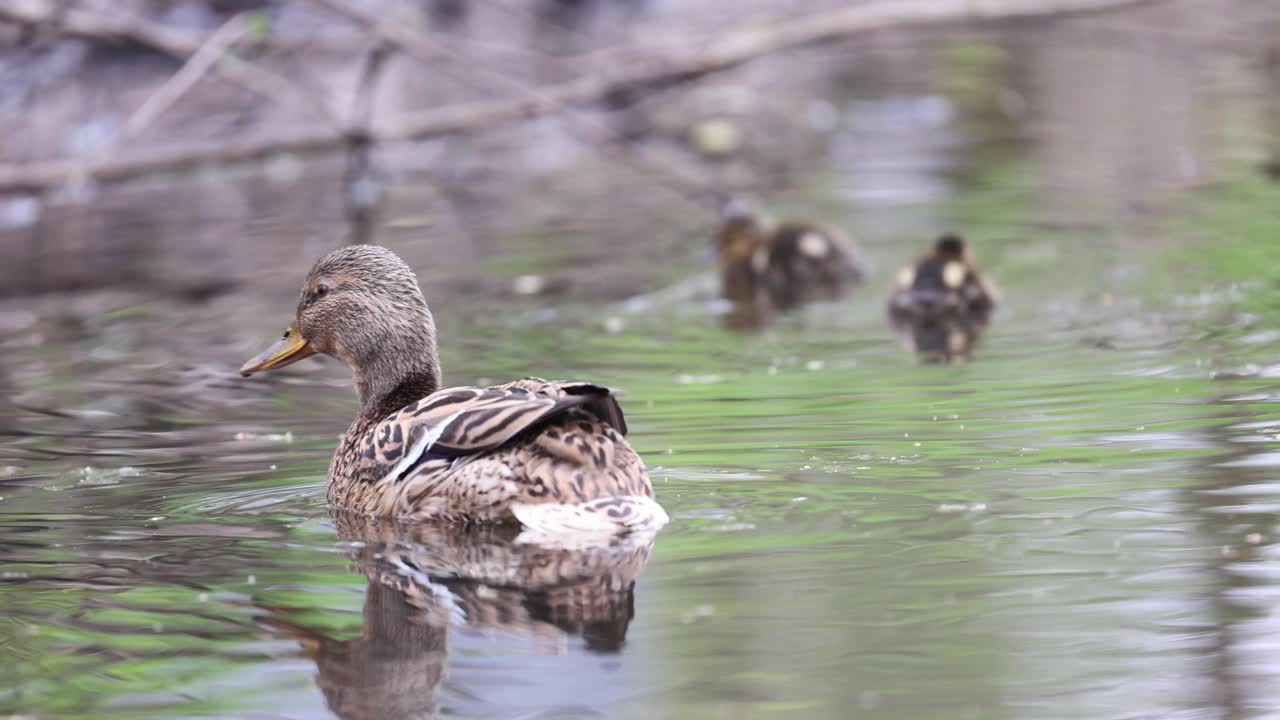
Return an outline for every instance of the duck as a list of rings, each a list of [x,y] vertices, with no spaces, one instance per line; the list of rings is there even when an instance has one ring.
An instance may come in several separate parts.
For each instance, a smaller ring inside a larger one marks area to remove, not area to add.
[[[914,262],[899,271],[888,302],[888,309],[891,323],[900,333],[909,349],[950,360],[967,358],[999,301],[999,293],[994,284],[978,270],[966,240],[958,234],[949,233],[938,237],[931,249]]]
[[[472,523],[516,523],[540,533],[580,532],[613,535],[659,530],[669,518],[655,499],[651,480],[643,461],[624,438],[628,428],[616,396],[611,389],[588,382],[525,378],[497,386],[444,388],[434,320],[413,270],[391,250],[377,245],[347,245],[320,258],[305,277],[292,324],[280,339],[242,365],[241,376],[280,369],[317,354],[335,358],[350,368],[360,408],[335,449],[328,469],[327,498],[331,505],[364,515],[415,522]]]
[[[716,235],[722,298],[730,304],[731,323],[737,319],[746,324],[759,323],[776,311],[785,312],[808,303],[840,298],[848,288],[865,280],[867,267],[859,252],[843,233],[832,227],[804,221],[787,221],[775,224],[753,211],[743,202],[733,201],[726,206]]]

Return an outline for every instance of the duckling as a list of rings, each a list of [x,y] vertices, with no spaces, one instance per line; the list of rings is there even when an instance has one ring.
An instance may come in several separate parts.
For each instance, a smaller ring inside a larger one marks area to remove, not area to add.
[[[724,322],[733,329],[750,329],[762,326],[771,314],[770,302],[759,274],[767,269],[769,237],[761,220],[752,213],[726,213],[716,237],[721,284],[721,297],[731,304]]]
[[[939,355],[948,360],[967,357],[998,302],[999,295],[994,285],[977,270],[965,240],[958,235],[946,234],[937,239],[933,249],[912,265],[900,270],[888,304],[891,322],[907,342],[909,348],[921,353]]]
[[[763,321],[774,311],[786,311],[810,302],[837,299],[850,286],[862,282],[866,274],[866,267],[859,254],[846,237],[836,229],[809,223],[789,221],[774,226],[738,203],[731,203],[725,212],[717,235],[722,297],[731,303],[730,321]]]
[[[998,301],[998,293],[994,286],[977,270],[966,242],[961,236],[947,233],[937,240],[933,249],[912,265],[904,268],[898,274],[895,287],[889,303],[891,313],[904,317],[943,313],[957,313],[971,315],[989,315]]]
[[[497,386],[443,388],[434,321],[412,270],[389,249],[370,245],[349,245],[322,257],[306,276],[292,325],[281,339],[242,366],[242,376],[282,368],[318,353],[336,357],[352,370],[360,409],[336,449],[329,467],[327,496],[330,503],[362,514],[411,520],[437,520],[464,523],[517,521],[533,531],[619,533],[658,530],[669,518],[655,499],[646,465],[624,439],[627,424],[611,390],[587,382],[560,382],[529,378]]]

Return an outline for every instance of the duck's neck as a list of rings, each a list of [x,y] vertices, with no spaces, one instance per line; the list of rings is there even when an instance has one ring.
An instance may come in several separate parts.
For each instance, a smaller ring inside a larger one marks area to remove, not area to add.
[[[357,421],[363,419],[376,423],[406,406],[441,389],[441,374],[439,362],[434,353],[430,353],[407,366],[401,362],[384,364],[355,374],[355,387],[360,403],[360,412]]]

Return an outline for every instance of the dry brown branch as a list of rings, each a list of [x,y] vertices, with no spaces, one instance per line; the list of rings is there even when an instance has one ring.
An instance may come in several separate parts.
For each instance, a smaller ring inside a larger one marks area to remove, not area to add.
[[[106,15],[76,7],[61,9],[50,3],[18,0],[11,0],[0,5],[0,21],[31,27],[50,26],[71,37],[110,42],[132,42],[159,50],[171,55],[185,57],[195,52],[203,41],[199,36],[125,13]]]
[[[32,28],[50,27],[69,37],[104,42],[130,42],[153,49],[185,62],[198,52],[207,40],[205,36],[174,28],[123,12],[106,14],[75,7],[61,10],[51,4],[18,0],[0,3],[0,20]],[[301,91],[288,80],[231,55],[223,55],[213,69],[220,77],[262,97],[273,100],[288,98],[319,112],[330,122],[335,122],[329,109],[316,99]]]
[[[615,68],[555,86],[535,90],[531,96],[464,104],[402,115],[379,125],[372,135],[379,141],[418,139],[477,129],[551,113],[572,106],[598,100],[609,94],[626,90],[665,87],[724,70],[773,52],[842,39],[856,33],[883,28],[951,22],[1025,18],[1099,11],[1147,3],[1152,0],[878,0],[832,11],[817,13],[765,27],[749,27],[731,31],[701,48],[644,63]],[[346,141],[345,133],[323,126],[301,126],[225,142],[175,145],[137,151],[130,156],[85,163],[65,160],[0,166],[0,191],[39,190],[60,183],[78,168],[97,180],[122,178],[159,170],[171,170],[202,163],[254,160],[276,153],[293,153],[335,148]]]
[[[618,143],[601,123],[574,116],[570,113],[565,115],[567,129],[585,143],[609,156],[611,160],[658,185],[669,189],[675,198],[700,207],[704,205],[700,197],[704,189],[692,185],[681,177]],[[396,48],[426,64],[438,57],[454,58],[452,53],[428,45],[415,34],[401,30],[400,26],[386,23],[377,17],[351,7],[346,0],[312,0],[317,4],[339,15],[377,37],[379,41]],[[485,69],[482,65],[473,68],[472,78],[479,77],[492,90],[505,97],[543,100],[540,89],[525,85],[498,72]]]
[[[349,243],[364,244],[372,241],[382,193],[382,182],[373,157],[374,143],[370,130],[375,106],[377,85],[392,51],[380,38],[365,57],[354,89],[348,123],[346,182],[346,212],[350,228]]]
[[[369,16],[364,13],[351,7],[342,0],[311,0],[316,4],[346,19],[358,27],[369,30],[382,39],[426,63],[451,58],[449,54],[438,50],[420,42],[415,34],[400,24],[382,22],[377,18]]]
[[[133,112],[125,123],[123,132],[125,136],[137,136],[192,89],[217,63],[222,56],[246,34],[248,28],[243,15],[235,15],[211,35],[177,72],[148,97],[146,101]]]

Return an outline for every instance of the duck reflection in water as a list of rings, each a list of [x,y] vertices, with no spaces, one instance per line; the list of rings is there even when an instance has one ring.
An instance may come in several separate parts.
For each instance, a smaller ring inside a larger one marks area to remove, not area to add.
[[[930,252],[899,272],[888,306],[890,320],[905,349],[916,352],[923,361],[949,363],[966,361],[987,325],[999,298],[997,289],[976,267],[966,241],[960,236],[949,234],[939,238]]]
[[[289,621],[290,608],[272,608],[264,624],[301,642],[304,653],[316,662],[320,688],[331,711],[345,720],[436,717],[437,692],[448,672],[450,627],[497,630],[530,637],[559,640],[581,635],[588,652],[613,653],[621,651],[634,610],[634,584],[648,560],[655,536],[634,534],[577,546],[538,544],[517,536],[521,529],[502,525],[465,527],[395,524],[336,510],[332,514],[341,539],[353,543],[354,569],[368,577],[363,613],[363,632],[357,639],[337,640]]]
[[[726,327],[736,330],[753,330],[762,327],[776,312],[785,312],[807,303],[837,299],[851,286],[863,281],[867,272],[864,262],[854,246],[838,231],[832,228],[806,222],[786,222],[776,225],[755,212],[743,200],[735,200],[726,205],[716,237],[722,298],[728,305],[723,319]]]

